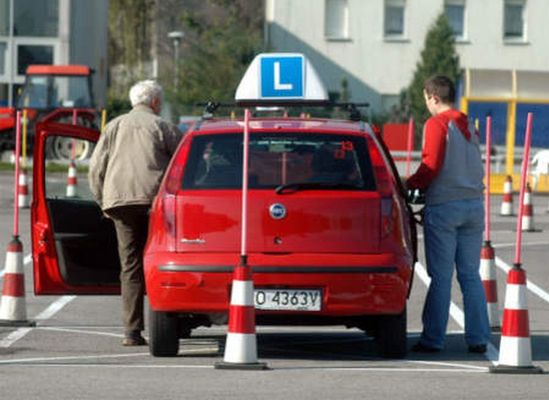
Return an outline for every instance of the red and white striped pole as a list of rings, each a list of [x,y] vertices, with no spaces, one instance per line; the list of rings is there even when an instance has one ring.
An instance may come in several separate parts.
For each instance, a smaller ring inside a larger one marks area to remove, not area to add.
[[[529,183],[526,183],[526,187],[524,197],[523,211],[522,220],[522,231],[527,232],[535,232],[542,231],[536,229],[534,225],[534,212],[532,196],[532,191]]]
[[[513,216],[513,205],[512,182],[512,175],[507,175],[504,182],[503,189],[503,195],[500,212],[500,216]]]
[[[18,178],[19,191],[18,196],[18,208],[27,208],[30,206],[29,197],[29,191],[27,179],[26,163],[27,133],[28,120],[27,113],[27,109],[24,109],[22,113],[22,119],[21,123],[22,133],[22,146],[21,150],[22,154],[21,166]]]
[[[228,331],[223,361],[215,363],[215,368],[222,369],[247,369],[262,370],[267,369],[267,364],[258,362],[255,322],[254,290],[251,267],[247,264],[247,216],[248,186],[249,132],[250,110],[245,108],[244,119],[243,162],[242,185],[241,250],[240,263],[234,270],[230,303]]]
[[[66,192],[66,197],[72,198],[77,196],[77,170],[75,161],[76,153],[76,139],[73,138],[71,141],[71,156],[68,169],[67,181]],[[73,109],[72,120],[72,124],[75,125],[77,124],[77,109]]]
[[[405,168],[405,176],[408,177],[410,176],[411,160],[411,154],[413,150],[414,144],[414,120],[412,116],[409,120],[408,128],[407,147],[406,163]]]
[[[515,261],[513,267],[508,274],[505,303],[503,318],[498,365],[490,368],[491,373],[543,373],[542,368],[532,366],[531,345],[529,330],[529,319],[527,302],[526,277],[526,272],[521,266],[522,221],[523,211],[523,203],[525,191],[531,140],[533,113],[528,113],[525,139],[524,144],[524,156],[522,164],[520,190],[519,214],[517,219]]]
[[[480,270],[480,274],[484,289],[486,298],[489,323],[492,330],[498,330],[500,326],[497,287],[497,279],[495,263],[495,253],[490,241],[491,221],[490,185],[491,173],[491,156],[490,152],[491,146],[491,132],[492,120],[489,115],[486,120],[486,141],[485,164],[485,177],[486,181],[485,196],[485,240],[481,249]]]
[[[22,243],[19,239],[19,185],[18,181],[20,169],[21,128],[21,112],[17,110],[16,119],[15,172],[14,187],[14,206],[13,237],[7,246],[6,261],[4,269],[4,274],[2,294],[0,301],[0,326],[34,326],[35,323],[27,320],[25,296],[25,281],[23,263],[23,248]]]

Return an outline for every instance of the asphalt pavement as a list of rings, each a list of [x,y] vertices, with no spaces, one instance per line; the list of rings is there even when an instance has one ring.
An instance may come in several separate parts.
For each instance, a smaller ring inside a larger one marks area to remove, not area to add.
[[[213,369],[214,362],[222,360],[227,326],[197,329],[189,339],[182,339],[179,356],[172,358],[153,358],[146,347],[125,348],[120,345],[124,330],[121,325],[120,300],[118,296],[34,296],[33,291],[29,210],[21,210],[20,233],[24,247],[27,315],[38,324],[34,328],[0,327],[0,393],[2,399],[182,399],[259,399],[448,399],[547,399],[549,387],[549,230],[548,197],[534,196],[534,219],[537,232],[523,233],[522,260],[529,281],[527,298],[529,309],[533,364],[546,370],[543,375],[501,375],[488,373],[488,368],[498,363],[499,333],[494,331],[487,355],[469,354],[463,338],[463,310],[459,287],[455,285],[445,350],[436,354],[409,353],[405,360],[385,360],[377,357],[373,341],[358,330],[339,327],[257,327],[258,358],[269,365],[268,371],[229,371]],[[492,201],[492,240],[496,253],[499,308],[504,309],[506,272],[514,261],[516,218],[498,216],[501,197],[495,196]],[[421,255],[408,308],[408,341],[410,346],[417,340],[421,327],[421,311],[426,289],[423,254]],[[13,225],[13,174],[3,171],[0,175],[0,245],[3,251],[11,237]],[[61,183],[64,176],[58,175],[53,180]],[[3,263],[4,251],[0,256]]]

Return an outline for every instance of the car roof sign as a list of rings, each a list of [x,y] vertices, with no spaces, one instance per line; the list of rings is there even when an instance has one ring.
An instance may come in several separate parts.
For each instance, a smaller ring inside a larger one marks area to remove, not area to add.
[[[319,76],[310,62],[302,53],[261,53],[254,58],[243,77],[236,91],[235,98],[238,105],[276,105],[322,103],[328,103],[327,92]]]

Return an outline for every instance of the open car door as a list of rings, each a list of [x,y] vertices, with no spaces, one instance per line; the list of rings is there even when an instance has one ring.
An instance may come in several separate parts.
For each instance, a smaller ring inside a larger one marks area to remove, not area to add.
[[[89,155],[99,137],[99,131],[80,126],[53,122],[37,123],[35,137],[33,177],[33,198],[31,210],[32,232],[32,247],[35,294],[116,294],[120,292],[119,275],[120,270],[115,229],[112,221],[106,218],[90,192],[87,180],[88,159],[79,159],[84,152]],[[50,163],[46,156],[53,145],[68,147],[77,161],[79,170],[75,191],[67,189],[67,179],[68,165],[61,166]]]

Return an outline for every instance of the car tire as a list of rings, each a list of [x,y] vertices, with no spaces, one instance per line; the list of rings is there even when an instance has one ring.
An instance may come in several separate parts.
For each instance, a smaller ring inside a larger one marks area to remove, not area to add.
[[[178,317],[169,313],[156,311],[151,309],[149,313],[149,348],[151,356],[160,357],[173,357],[177,355],[179,350]]]
[[[385,315],[378,317],[376,327],[376,340],[379,353],[383,358],[404,358],[407,353],[407,318],[406,307],[400,314],[394,315]]]

